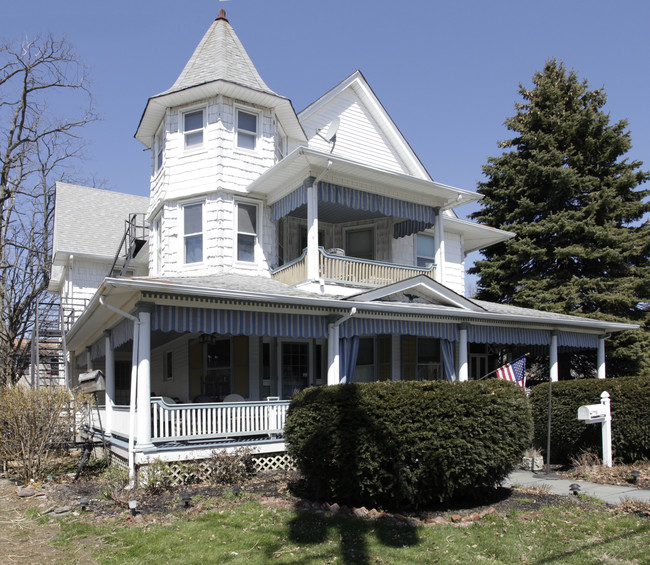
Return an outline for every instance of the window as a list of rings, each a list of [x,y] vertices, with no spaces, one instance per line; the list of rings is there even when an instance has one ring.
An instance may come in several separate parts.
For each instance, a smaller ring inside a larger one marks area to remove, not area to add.
[[[278,162],[286,156],[287,152],[287,137],[284,133],[280,125],[278,124],[276,125],[275,144],[275,161]]]
[[[164,127],[161,127],[156,135],[154,143],[154,168],[156,172],[162,167],[164,158]]]
[[[258,133],[258,115],[253,113],[237,110],[237,147],[249,150],[255,150]]]
[[[188,264],[193,263],[199,263],[203,261],[203,212],[203,203],[197,203],[183,206],[184,234],[184,263]]]
[[[373,260],[375,255],[374,250],[374,231],[372,227],[367,228],[346,231],[346,246],[345,251],[348,256],[364,259]]]
[[[422,267],[429,267],[430,265],[435,263],[435,240],[432,236],[417,234],[416,252],[417,258],[417,266]]]
[[[194,148],[202,146],[203,142],[204,114],[204,109],[200,109],[184,113],[183,118],[184,145],[186,149]]]
[[[403,380],[437,380],[441,378],[441,367],[440,344],[439,339],[410,336],[403,336],[402,343],[403,373]]]
[[[237,261],[248,262],[255,262],[255,249],[257,238],[257,206],[253,204],[249,204],[238,202],[236,206],[237,210],[237,246],[236,255]]]
[[[173,381],[173,353],[170,351],[165,353],[163,360],[163,381]]]
[[[374,337],[363,337],[359,339],[359,346],[356,366],[354,372],[352,380],[354,382],[372,382],[376,379],[374,374],[375,370]]]
[[[309,344],[304,342],[297,343],[282,343],[282,398],[287,399],[309,386]]]

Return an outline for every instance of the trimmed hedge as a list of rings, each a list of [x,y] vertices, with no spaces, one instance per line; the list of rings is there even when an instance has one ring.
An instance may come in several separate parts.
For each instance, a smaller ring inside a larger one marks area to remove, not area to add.
[[[345,504],[392,508],[421,505],[461,496],[474,496],[504,479],[531,444],[532,422],[528,400],[520,388],[503,381],[491,380],[478,382],[385,382],[340,385],[307,389],[294,396],[290,406],[285,431],[288,449],[316,497]]]
[[[579,406],[600,403],[600,395],[605,390],[610,394],[612,418],[612,446],[614,460],[627,463],[650,458],[650,378],[634,377],[611,379],[588,379],[553,383],[552,390],[551,461],[556,462],[569,462],[570,458],[587,449],[602,454],[601,424],[586,424],[576,418]],[[534,422],[534,444],[545,453],[547,445],[548,401],[548,382],[533,388],[530,398]]]

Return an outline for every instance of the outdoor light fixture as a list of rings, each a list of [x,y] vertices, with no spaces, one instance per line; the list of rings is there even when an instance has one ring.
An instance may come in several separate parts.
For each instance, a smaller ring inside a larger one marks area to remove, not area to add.
[[[640,471],[636,470],[632,470],[631,472],[632,480],[633,484],[638,485],[638,481],[640,476]]]
[[[191,498],[192,498],[190,494],[186,493],[181,496],[181,499],[183,503],[185,508],[187,508],[190,506]]]
[[[574,496],[578,496],[579,492],[581,489],[580,485],[576,483],[572,483],[569,487],[569,489]]]
[[[136,516],[137,511],[136,513],[137,505],[138,505],[137,500],[129,500],[128,504],[132,516]]]
[[[82,497],[79,499],[79,503],[78,503],[81,508],[82,511],[86,511],[90,503],[89,499],[86,497]]]

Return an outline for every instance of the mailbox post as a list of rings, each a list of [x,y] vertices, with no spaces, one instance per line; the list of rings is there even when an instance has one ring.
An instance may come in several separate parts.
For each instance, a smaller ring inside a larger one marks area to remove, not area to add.
[[[601,395],[601,403],[593,405],[585,405],[578,408],[578,419],[584,421],[588,424],[597,423],[602,423],[602,437],[603,459],[603,466],[612,467],[611,423],[610,396],[608,392],[604,391]]]

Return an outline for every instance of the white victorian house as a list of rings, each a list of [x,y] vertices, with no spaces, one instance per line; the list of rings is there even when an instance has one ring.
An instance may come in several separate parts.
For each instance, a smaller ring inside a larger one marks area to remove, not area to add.
[[[464,297],[466,254],[507,239],[511,234],[457,218],[453,208],[480,199],[477,193],[441,184],[431,178],[360,72],[354,73],[297,114],[290,100],[268,89],[221,10],[171,89],[149,98],[135,135],[151,152],[151,186],[149,199],[60,183],[57,188],[51,291],[60,294],[66,327],[67,379],[71,386],[90,381],[100,369],[105,379],[105,401],[92,426],[132,468],[158,456],[169,460],[203,458],[213,447],[251,442],[260,453],[283,452],[282,430],[289,399],[298,389],[347,382],[422,379],[464,380],[481,377],[496,367],[492,349],[515,345],[546,350],[551,358],[551,378],[557,379],[558,350],[591,349],[598,360],[598,377],[605,377],[604,342],[607,334],[636,327],[477,301]]]

